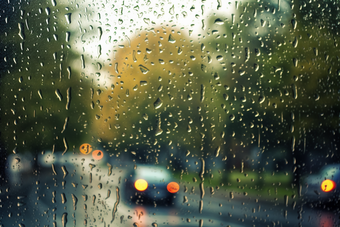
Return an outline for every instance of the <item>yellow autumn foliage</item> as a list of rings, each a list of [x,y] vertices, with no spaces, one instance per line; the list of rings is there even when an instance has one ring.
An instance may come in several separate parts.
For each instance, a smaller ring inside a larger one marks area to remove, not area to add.
[[[100,93],[94,95],[94,102],[98,105],[96,119],[92,132],[99,141],[107,141],[117,147],[124,147],[142,144],[155,144],[159,142],[167,144],[189,145],[195,149],[202,146],[202,140],[213,137],[213,133],[217,119],[212,110],[214,106],[204,103],[209,95],[205,90],[211,76],[201,70],[202,60],[202,53],[197,41],[192,41],[178,30],[168,27],[162,27],[141,32],[137,37],[132,37],[130,42],[126,41],[115,54],[109,70],[112,85]],[[211,111],[205,109],[211,107]]]

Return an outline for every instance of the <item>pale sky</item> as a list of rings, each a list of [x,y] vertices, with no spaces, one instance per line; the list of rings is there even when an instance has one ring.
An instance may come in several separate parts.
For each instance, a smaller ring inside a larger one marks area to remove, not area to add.
[[[225,18],[230,18],[235,9],[235,1],[213,1],[168,1],[137,1],[129,0],[112,2],[106,1],[92,1],[87,0],[77,5],[74,3],[64,3],[72,9],[71,21],[68,25],[73,38],[70,43],[73,50],[84,55],[85,63],[85,71],[90,77],[91,73],[95,76],[96,66],[93,62],[109,63],[108,59],[112,58],[112,50],[118,48],[122,41],[131,38],[141,30],[148,29],[161,25],[176,25],[176,28],[184,28],[183,33],[189,34],[189,30],[192,31],[191,35],[192,39],[197,39],[202,30],[202,20],[206,18],[213,12],[223,14]],[[79,60],[74,67],[81,67],[81,61]],[[104,77],[99,77],[102,83],[106,81]],[[67,16],[64,17],[65,22],[67,25]],[[217,10],[219,4],[219,9]]]

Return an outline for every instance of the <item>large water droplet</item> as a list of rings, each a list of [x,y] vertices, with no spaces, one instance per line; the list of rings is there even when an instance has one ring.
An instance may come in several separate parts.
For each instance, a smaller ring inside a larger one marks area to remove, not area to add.
[[[154,107],[155,109],[159,109],[163,104],[163,102],[159,97],[154,103]]]
[[[66,16],[65,17],[68,24],[71,24],[71,17],[72,13],[68,13],[64,15]]]
[[[260,96],[258,100],[259,104],[261,104],[265,101],[265,97],[264,96]]]
[[[176,41],[172,35],[170,33],[168,40],[170,43],[175,43]]]
[[[225,24],[224,23],[224,21],[219,18],[217,18],[214,22],[214,24],[221,25]]]
[[[149,72],[149,69],[142,65],[139,65],[139,67],[142,73],[145,74]]]

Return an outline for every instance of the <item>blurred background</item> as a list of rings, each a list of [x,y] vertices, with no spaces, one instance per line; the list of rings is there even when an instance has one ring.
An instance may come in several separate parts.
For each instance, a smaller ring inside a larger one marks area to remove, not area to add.
[[[339,26],[339,1],[321,1],[198,1],[176,2],[160,1],[72,2],[52,0],[48,2],[2,1],[0,43],[0,119],[2,127],[0,137],[2,195],[8,193],[9,188],[32,187],[38,178],[37,185],[49,185],[51,180],[62,183],[65,177],[80,175],[96,170],[98,177],[112,167],[121,178],[114,185],[120,185],[126,170],[138,165],[155,164],[171,170],[173,177],[183,184],[196,185],[197,201],[204,201],[204,189],[212,195],[221,191],[220,197],[234,198],[236,194],[241,196],[239,201],[245,201],[243,197],[284,207],[295,207],[314,200],[302,194],[306,176],[318,174],[322,167],[339,163],[339,77],[340,73],[338,40]],[[103,152],[104,158],[96,161],[95,156],[83,154],[80,148],[84,142]],[[35,194],[46,194],[40,188]],[[331,200],[338,201],[339,196],[335,195]],[[327,204],[317,198],[322,207]],[[328,226],[336,226],[332,220]],[[281,218],[287,219],[283,212]]]

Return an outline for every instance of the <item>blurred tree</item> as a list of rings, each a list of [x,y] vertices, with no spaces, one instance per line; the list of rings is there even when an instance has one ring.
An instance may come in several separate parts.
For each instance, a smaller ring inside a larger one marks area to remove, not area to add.
[[[192,154],[216,155],[224,141],[223,137],[225,129],[225,123],[219,110],[225,99],[221,93],[219,99],[216,94],[227,88],[222,86],[218,73],[206,70],[207,56],[202,55],[204,46],[184,35],[182,31],[174,27],[159,27],[146,31],[141,31],[136,37],[132,37],[130,42],[126,41],[114,55],[109,71],[112,85],[94,92],[93,101],[97,122],[92,124],[92,132],[98,137],[99,141],[107,141],[119,151],[125,150],[134,150],[142,144],[148,145],[150,150],[162,148],[162,150],[173,147],[181,148],[184,156],[189,149]]]
[[[64,18],[70,11],[46,4],[33,3],[25,5],[22,9],[15,9],[21,6],[10,5],[13,3],[5,3],[9,6],[3,9],[13,11],[7,18],[8,23],[2,28],[1,38],[2,42],[2,52],[4,56],[1,60],[1,79],[0,83],[1,109],[0,115],[2,127],[1,142],[8,152],[28,152],[35,153],[47,150],[63,151],[80,145],[82,141],[86,139],[85,131],[87,119],[87,111],[90,107],[82,96],[85,90],[90,90],[89,81],[81,74],[71,66],[73,59],[80,58],[72,50],[70,44],[73,40],[68,38],[70,34],[67,23],[63,24],[59,18]]]
[[[339,54],[336,9],[339,3],[335,1],[322,2],[322,6],[316,2],[308,3],[301,1],[290,4],[281,0],[281,6],[270,2],[257,2],[239,3],[231,19],[219,14],[214,15],[208,19],[208,36],[205,41],[207,48],[206,52],[212,52],[218,55],[219,50],[224,52],[221,56],[226,59],[224,65],[214,70],[221,72],[226,71],[224,77],[230,77],[232,82],[227,95],[234,98],[232,104],[242,106],[235,114],[235,119],[229,125],[235,137],[230,142],[236,146],[232,153],[241,156],[245,160],[248,156],[242,153],[242,149],[249,150],[249,145],[254,144],[259,146],[263,152],[270,152],[274,148],[283,148],[292,163],[294,158],[295,167],[302,167],[307,160],[303,157],[307,152],[314,150],[322,153],[326,152],[329,157],[335,157],[339,144],[338,138],[339,114]],[[320,8],[325,9],[319,14]]]

